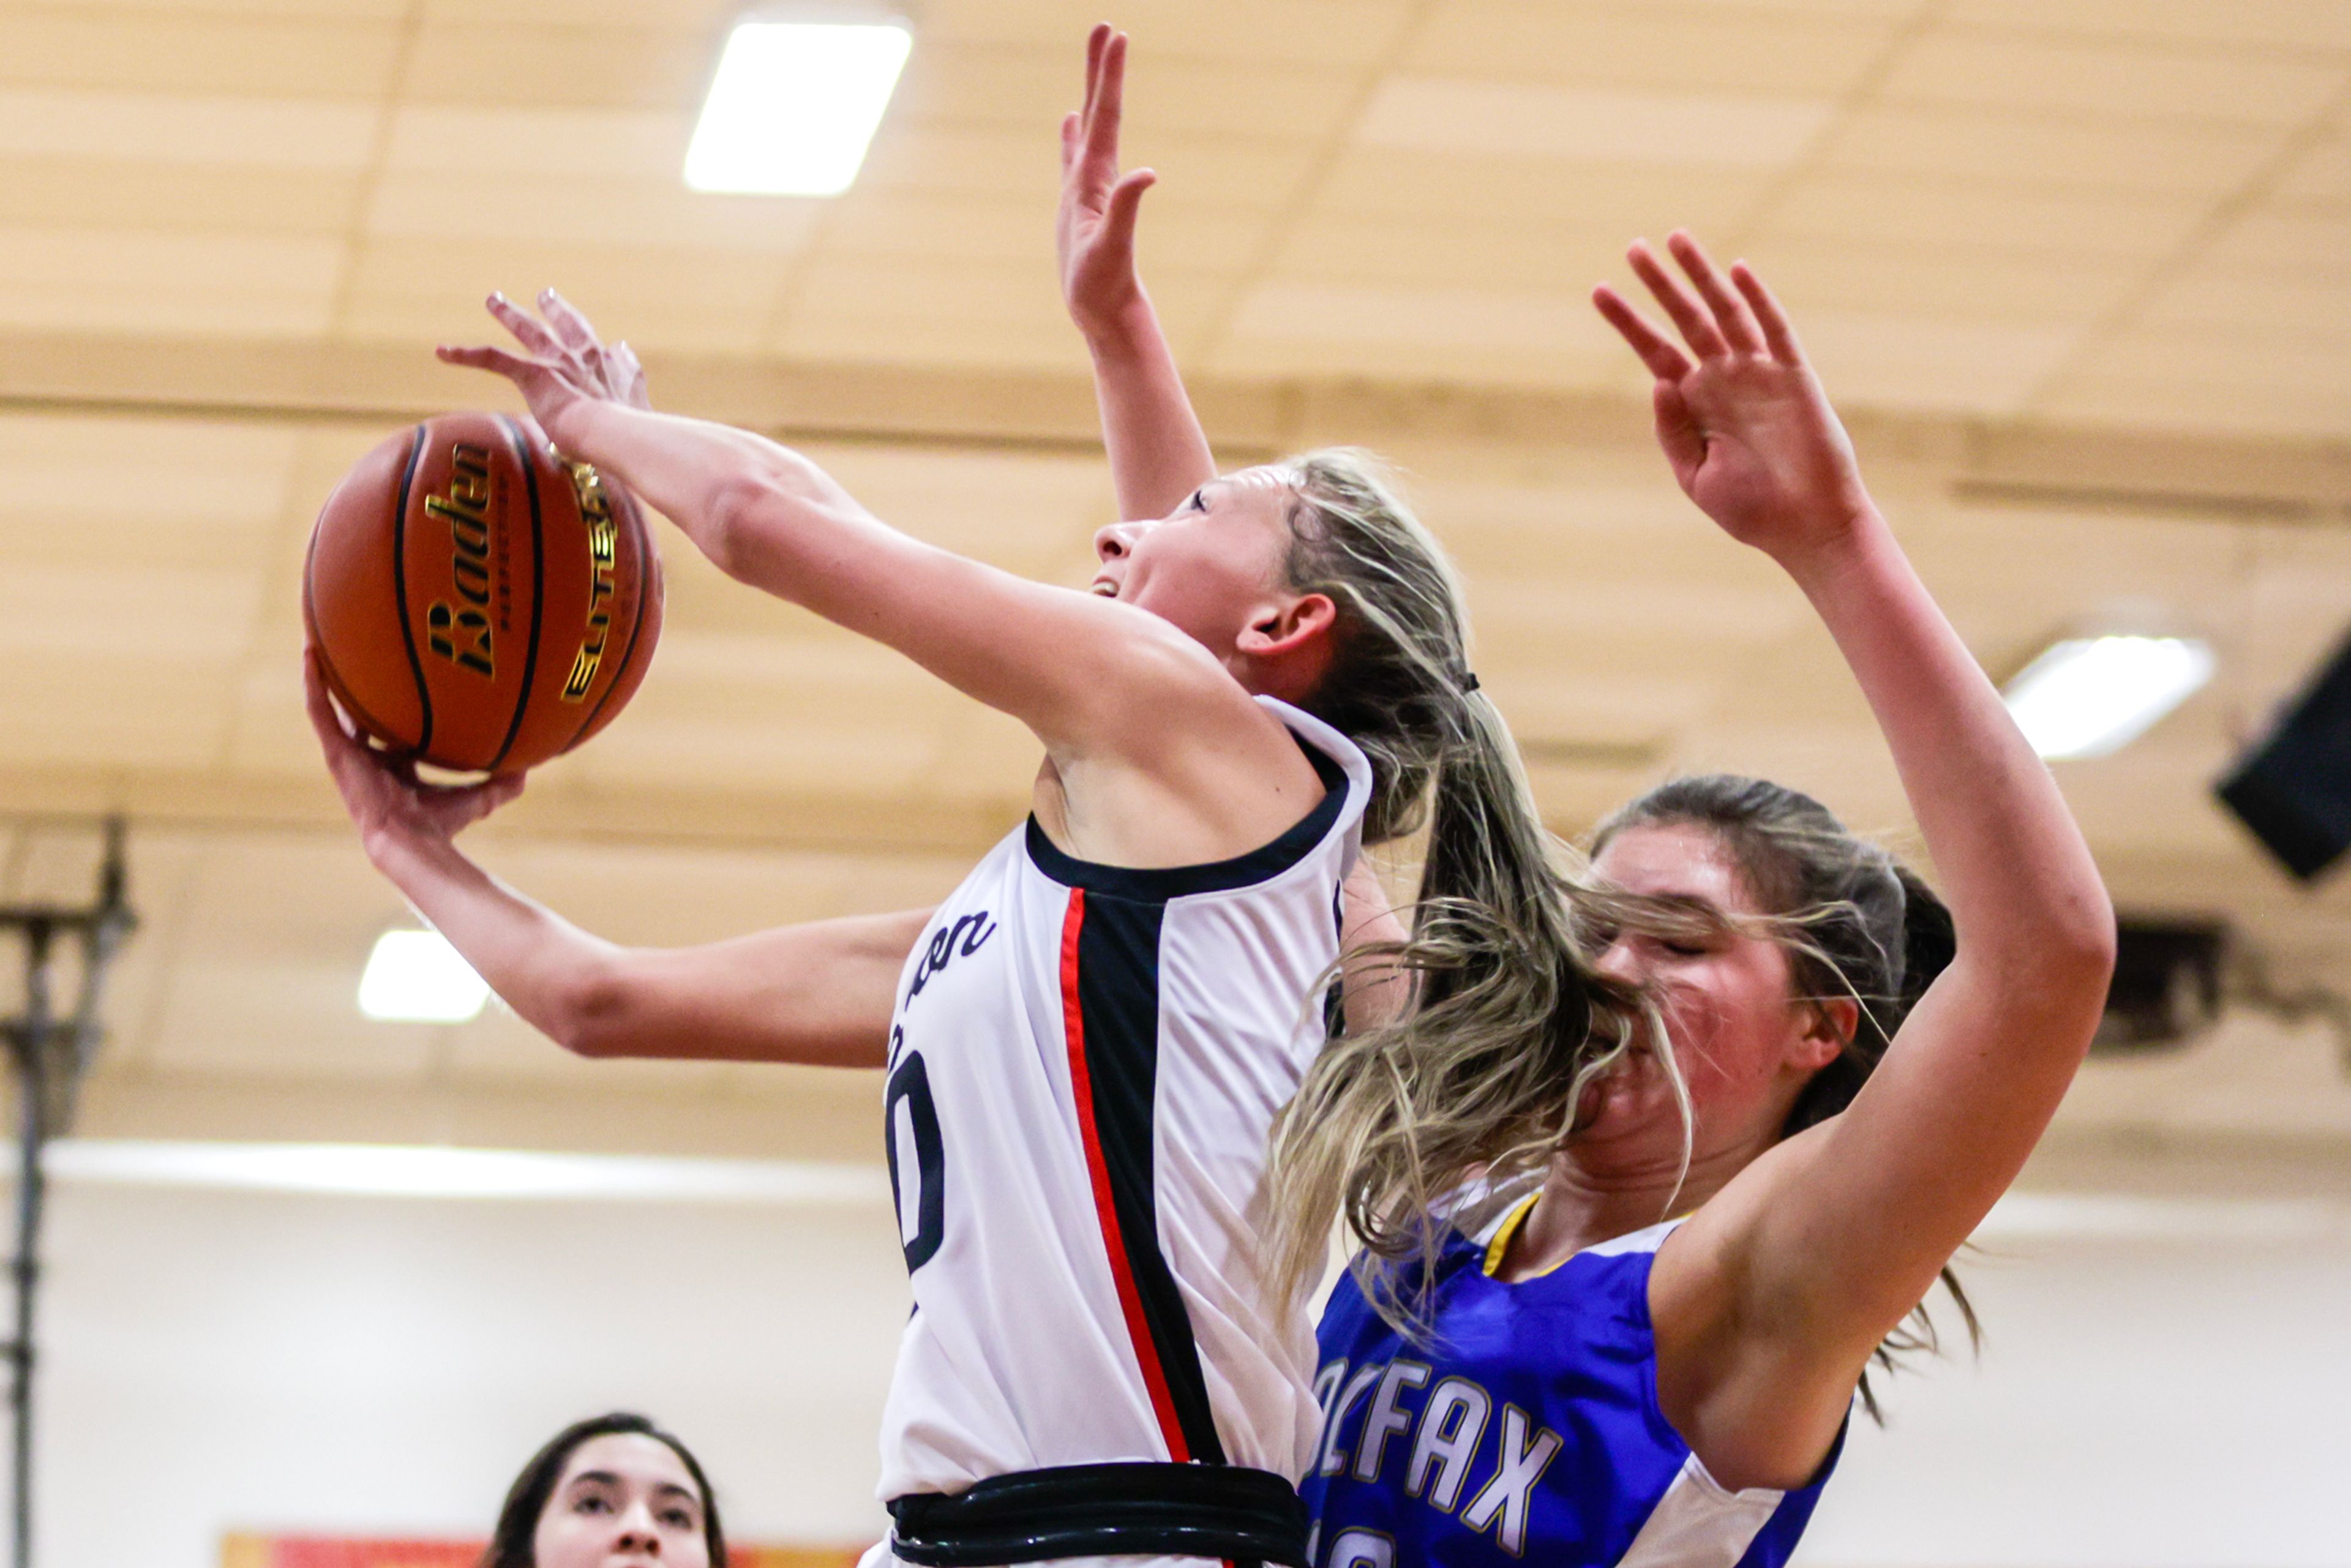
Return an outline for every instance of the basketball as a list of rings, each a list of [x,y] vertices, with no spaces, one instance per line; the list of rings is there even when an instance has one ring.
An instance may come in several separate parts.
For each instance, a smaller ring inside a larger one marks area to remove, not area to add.
[[[496,774],[521,771],[573,748],[612,721],[641,682],[658,636],[664,602],[660,562],[635,498],[588,465],[565,460],[528,418],[467,412],[432,418],[379,445],[358,463],[325,502],[311,536],[304,584],[305,620],[329,688],[351,718],[388,749],[446,769]]]

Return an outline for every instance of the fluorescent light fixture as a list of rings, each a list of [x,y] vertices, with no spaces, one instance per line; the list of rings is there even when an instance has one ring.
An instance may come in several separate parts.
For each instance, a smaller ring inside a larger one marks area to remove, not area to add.
[[[379,936],[362,974],[357,1001],[364,1016],[376,1020],[455,1023],[470,1020],[481,1012],[489,994],[487,985],[440,934],[427,930],[391,930]]]
[[[685,158],[684,183],[695,191],[815,196],[837,195],[852,183],[911,47],[911,33],[904,24],[815,24],[745,21],[729,37]]]
[[[2215,666],[2212,652],[2202,641],[2177,637],[2109,635],[2063,640],[2050,646],[2010,683],[2003,695],[2011,714],[2041,757],[2053,759],[2105,756],[2131,742],[2206,683]]]

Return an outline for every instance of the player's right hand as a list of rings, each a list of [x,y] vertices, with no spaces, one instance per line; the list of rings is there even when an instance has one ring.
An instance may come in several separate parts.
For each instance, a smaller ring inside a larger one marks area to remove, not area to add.
[[[1124,313],[1144,298],[1135,267],[1134,244],[1140,198],[1157,177],[1147,168],[1119,175],[1118,156],[1127,37],[1105,25],[1096,26],[1088,41],[1085,94],[1081,109],[1066,116],[1061,126],[1062,183],[1055,231],[1066,306],[1081,329],[1090,335],[1114,329]]]
[[[583,315],[549,287],[540,294],[537,316],[494,291],[485,302],[489,313],[511,333],[523,353],[495,346],[440,347],[436,355],[445,362],[488,371],[506,377],[521,391],[536,421],[559,450],[570,450],[571,422],[586,405],[601,401],[643,409],[651,408],[642,365],[625,342],[605,347]]]

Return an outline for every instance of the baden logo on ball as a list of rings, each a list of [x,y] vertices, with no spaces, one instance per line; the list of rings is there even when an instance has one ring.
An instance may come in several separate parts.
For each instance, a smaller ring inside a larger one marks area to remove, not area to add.
[[[634,497],[589,466],[564,459],[528,418],[461,413],[429,420],[378,446],[357,465],[324,505],[313,532],[305,575],[305,617],[330,690],[353,720],[386,748],[450,770],[517,772],[576,747],[611,721],[640,684],[660,630],[663,600],[661,567]]]

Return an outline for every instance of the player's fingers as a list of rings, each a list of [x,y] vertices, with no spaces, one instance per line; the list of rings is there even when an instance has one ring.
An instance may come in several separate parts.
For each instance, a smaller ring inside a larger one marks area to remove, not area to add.
[[[1123,78],[1128,39],[1125,34],[1114,31],[1105,45],[1101,68],[1101,78],[1090,139],[1095,148],[1115,153],[1123,113]]]
[[[1629,248],[1626,256],[1633,270],[1674,322],[1690,350],[1702,360],[1726,354],[1728,349],[1705,307],[1687,286],[1667,270],[1645,240]]]
[[[1693,369],[1686,353],[1610,287],[1604,284],[1594,287],[1592,297],[1595,308],[1627,342],[1652,374],[1661,381],[1677,381]]]
[[[436,349],[436,356],[444,362],[491,371],[520,383],[526,379],[545,373],[545,367],[535,361],[493,346],[463,346],[443,345]]]
[[[619,389],[624,400],[635,407],[651,408],[646,375],[643,366],[632,346],[623,340],[612,346],[611,356],[620,384]]]
[[[554,357],[560,353],[562,343],[538,317],[517,305],[500,292],[493,292],[485,302],[489,313],[504,326],[526,350],[535,356]]]
[[[303,662],[303,673],[305,705],[308,716],[330,753],[337,743],[348,745],[350,737],[329,695],[319,663],[319,656],[315,648],[306,648]]]
[[[538,302],[541,312],[559,338],[568,346],[583,354],[601,354],[603,346],[588,318],[551,287],[541,292]]]
[[[1081,125],[1090,127],[1094,116],[1102,57],[1113,30],[1108,23],[1095,25],[1088,36],[1085,89],[1081,110]]]
[[[1761,329],[1744,301],[1724,278],[1702,248],[1686,230],[1675,230],[1668,237],[1668,249],[1699,293],[1723,339],[1733,349],[1745,353],[1761,353],[1766,347]]]
[[[1734,262],[1730,277],[1752,310],[1772,355],[1782,362],[1793,365],[1802,362],[1803,351],[1789,317],[1771,291],[1744,260]]]
[[[1661,381],[1653,388],[1653,407],[1656,436],[1677,476],[1691,473],[1704,463],[1707,454],[1706,435],[1677,383]]]
[[[1081,119],[1078,111],[1071,111],[1064,116],[1061,123],[1061,164],[1063,174],[1067,175],[1076,157],[1079,142]]]
[[[1155,183],[1155,172],[1145,169],[1135,171],[1123,177],[1111,193],[1105,210],[1105,229],[1121,243],[1131,243],[1136,225],[1139,206],[1144,193]]]

